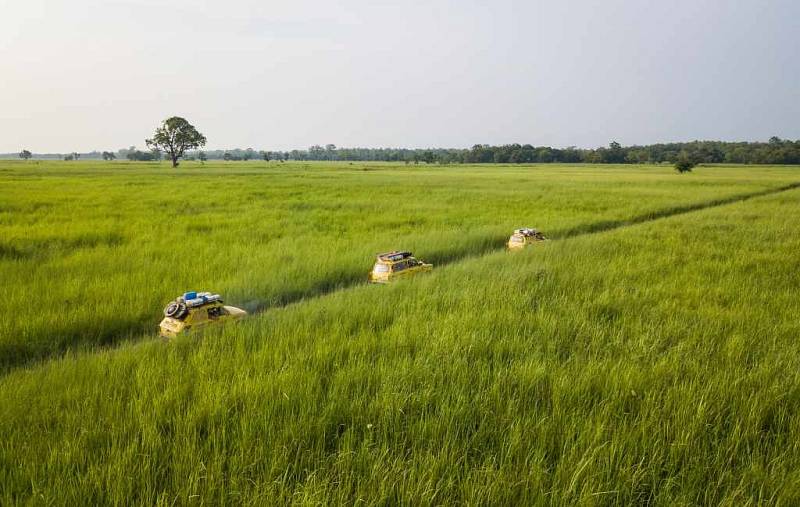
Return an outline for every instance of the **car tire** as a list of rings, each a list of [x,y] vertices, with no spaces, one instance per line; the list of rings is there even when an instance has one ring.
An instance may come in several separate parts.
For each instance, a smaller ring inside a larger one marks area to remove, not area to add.
[[[167,317],[172,317],[178,312],[179,308],[179,306],[177,302],[171,302],[164,310],[163,314]]]
[[[180,302],[172,301],[164,310],[164,314],[166,317],[179,318],[183,317],[187,313],[187,308],[185,304]]]

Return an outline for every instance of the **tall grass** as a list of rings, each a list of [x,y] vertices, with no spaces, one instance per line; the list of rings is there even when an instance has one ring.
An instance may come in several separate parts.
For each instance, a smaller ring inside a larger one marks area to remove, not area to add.
[[[658,505],[800,503],[800,189],[570,238],[512,255],[501,251],[467,256],[439,267],[431,275],[390,286],[355,285],[282,306],[269,306],[242,324],[167,343],[138,336],[116,348],[67,354],[0,377],[0,503],[127,504],[658,504]],[[454,169],[424,175],[430,182],[428,192],[399,194],[393,203],[405,212],[431,218],[397,237],[441,252],[474,229],[491,235],[493,215],[506,228],[525,223],[565,231],[587,219],[637,216],[647,209],[786,184],[792,172],[770,174],[763,181],[740,169],[700,171],[695,181],[672,175],[669,180],[655,169]],[[365,216],[341,237],[330,233],[308,247],[275,254],[309,287],[324,272],[309,268],[324,252],[338,252],[356,273],[367,269],[373,251],[393,236],[380,220],[398,220],[397,212]],[[309,173],[333,186],[305,185],[311,203],[329,203],[337,183],[356,196],[374,174],[312,166]],[[243,257],[243,273],[263,273],[269,282],[238,276],[233,268],[221,279],[242,293],[285,294],[291,281]],[[480,188],[469,202],[455,201],[437,211],[437,201],[459,188],[437,191],[437,177]],[[147,240],[129,276],[157,273],[157,234]],[[514,179],[530,178],[532,188],[547,188],[535,207],[525,200]],[[87,253],[41,260],[79,266],[97,258]],[[215,258],[246,249],[231,237],[216,244]],[[416,176],[412,169],[380,176],[400,187]],[[375,231],[364,255],[351,252],[361,244],[358,232]],[[269,260],[272,243],[253,247],[253,257]],[[109,283],[86,284],[90,291],[112,291]],[[222,205],[218,219],[242,215]],[[215,281],[210,271],[187,282]],[[117,174],[90,175],[109,184]],[[84,315],[100,328],[102,315]],[[338,224],[340,209],[324,215]],[[514,224],[507,206],[521,210]],[[187,240],[190,247],[203,247],[201,238]]]
[[[13,316],[0,320],[0,369],[11,367],[67,350],[110,344],[154,330],[163,304],[187,289],[208,289],[222,292],[230,302],[257,311],[364,281],[375,252],[401,248],[412,249],[424,259],[439,264],[496,250],[515,226],[533,225],[555,235],[594,230],[665,210],[778,187],[794,180],[797,170],[782,168],[713,168],[678,178],[668,168],[498,167],[396,167],[388,165],[351,166],[346,164],[240,165],[222,164],[169,169],[162,165],[87,163],[50,163],[32,164],[1,162],[0,167],[0,272],[6,304],[15,309]]]

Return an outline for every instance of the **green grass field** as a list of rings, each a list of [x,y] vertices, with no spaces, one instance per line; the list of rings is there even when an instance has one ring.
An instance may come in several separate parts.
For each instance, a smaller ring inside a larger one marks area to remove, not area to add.
[[[798,505],[800,489],[800,169],[792,167],[703,167],[683,176],[664,166],[394,166],[387,164],[183,164],[179,169],[143,164],[0,162],[0,281],[6,302],[0,337],[0,504],[375,504]],[[155,337],[164,304],[187,289],[217,291],[254,314],[241,324],[165,342]],[[376,251],[406,248],[435,265],[434,273],[386,287],[365,284]],[[543,246],[511,255],[502,246],[514,227],[537,226],[553,240]]]

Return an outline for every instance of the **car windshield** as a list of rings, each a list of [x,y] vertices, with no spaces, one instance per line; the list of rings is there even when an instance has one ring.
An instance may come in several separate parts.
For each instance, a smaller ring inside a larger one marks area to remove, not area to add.
[[[385,264],[381,263],[376,263],[373,269],[374,273],[385,273],[389,272],[389,266]]]

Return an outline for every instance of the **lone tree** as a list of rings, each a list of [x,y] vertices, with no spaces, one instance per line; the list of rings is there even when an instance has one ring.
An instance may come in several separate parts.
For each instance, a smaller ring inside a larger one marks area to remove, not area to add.
[[[104,151],[103,153],[102,151],[102,156],[103,160],[107,161],[111,161],[116,159],[116,155],[112,152],[110,152]]]
[[[184,156],[184,151],[201,147],[206,144],[206,137],[196,130],[196,128],[183,118],[179,117],[170,117],[162,122],[161,126],[157,128],[152,138],[146,140],[147,146],[154,150],[163,150],[171,159],[173,168],[179,165],[178,159]]]
[[[684,151],[682,151],[678,156],[676,161],[674,165],[675,170],[679,173],[691,172],[692,170],[697,164],[694,158]]]
[[[203,151],[199,151],[198,155],[199,161],[200,159],[201,164],[204,164],[207,159],[207,156],[205,152]]]
[[[23,160],[27,160],[31,158],[32,157],[32,153],[28,150],[27,149],[23,149],[19,154],[19,157],[23,159]]]

